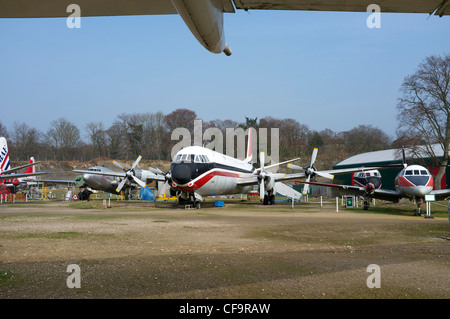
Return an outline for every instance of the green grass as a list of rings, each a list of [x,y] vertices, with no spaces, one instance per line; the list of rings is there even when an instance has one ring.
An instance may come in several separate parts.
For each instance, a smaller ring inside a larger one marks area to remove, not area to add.
[[[0,270],[0,287],[16,283],[23,282],[23,278],[19,275],[11,272],[12,271],[6,271]]]

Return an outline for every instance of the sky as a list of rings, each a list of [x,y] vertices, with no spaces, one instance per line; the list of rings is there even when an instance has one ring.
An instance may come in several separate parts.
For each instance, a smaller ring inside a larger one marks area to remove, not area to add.
[[[37,19],[0,19],[0,121],[10,131],[15,123],[23,122],[44,132],[50,127],[50,122],[63,117],[79,127],[85,139],[84,127],[87,123],[101,121],[108,128],[120,113],[162,112],[168,114],[178,108],[192,109],[202,120],[227,119],[243,122],[246,117],[292,118],[314,130],[330,129],[337,132],[349,130],[359,125],[373,125],[394,136],[398,125],[396,108],[402,82],[406,76],[415,72],[426,56],[450,54],[450,17],[441,18],[424,14],[381,14],[381,28],[368,28],[366,23],[369,13],[288,11],[238,11],[234,14],[226,14],[224,19],[226,40],[233,52],[231,57],[211,53],[201,46],[178,15],[112,17],[81,17],[81,29],[68,29],[65,18]]]

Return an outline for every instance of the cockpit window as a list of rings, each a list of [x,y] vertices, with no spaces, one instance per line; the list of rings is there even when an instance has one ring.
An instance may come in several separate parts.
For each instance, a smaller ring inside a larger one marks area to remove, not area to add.
[[[414,175],[420,175],[419,170],[414,170]]]
[[[420,171],[421,175],[428,175],[426,170],[422,170]]]
[[[413,171],[411,170],[407,170],[405,173],[405,175],[413,175]]]

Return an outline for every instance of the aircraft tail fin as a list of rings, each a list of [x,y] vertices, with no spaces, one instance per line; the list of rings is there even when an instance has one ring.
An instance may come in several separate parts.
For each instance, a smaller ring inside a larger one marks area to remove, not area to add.
[[[36,171],[35,165],[28,167],[26,171],[23,172],[25,173],[35,173]],[[34,164],[35,162],[35,161],[34,157],[31,157],[29,163],[30,164]],[[36,179],[36,176],[29,176],[28,179]]]
[[[0,175],[1,173],[1,172],[9,169],[10,168],[10,164],[8,148],[6,138],[2,137],[0,137]]]
[[[249,163],[251,163],[253,158],[252,155],[252,133],[253,129],[251,128],[249,128],[248,137],[247,151],[247,155],[244,161],[244,162]]]

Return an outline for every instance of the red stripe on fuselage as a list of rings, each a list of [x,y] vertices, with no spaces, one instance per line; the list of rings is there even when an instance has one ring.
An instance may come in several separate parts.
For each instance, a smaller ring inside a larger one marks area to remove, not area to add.
[[[206,174],[202,176],[198,179],[193,182],[189,182],[189,184],[193,183],[192,186],[177,186],[176,189],[179,190],[186,192],[193,192],[198,189],[205,185],[208,182],[214,177],[217,176],[221,176],[228,177],[239,178],[239,173],[236,173],[224,171],[213,170]]]
[[[403,176],[399,176],[397,180],[397,186],[400,187],[414,187],[416,186]]]

